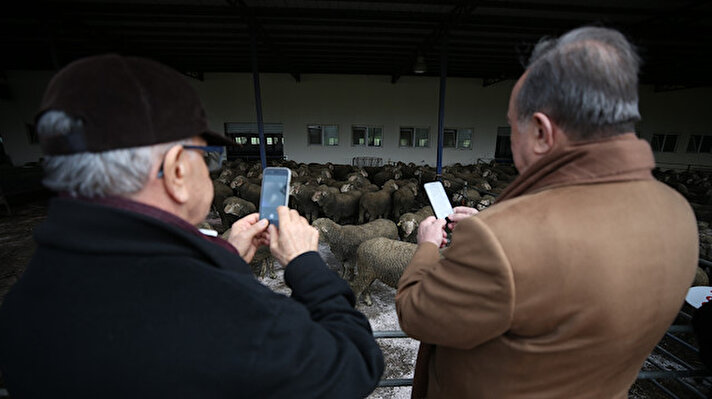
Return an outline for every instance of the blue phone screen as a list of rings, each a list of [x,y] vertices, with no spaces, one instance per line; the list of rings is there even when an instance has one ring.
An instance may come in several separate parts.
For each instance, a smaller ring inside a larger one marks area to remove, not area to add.
[[[260,218],[267,218],[270,222],[278,226],[277,207],[287,205],[287,175],[265,174],[263,178],[262,186],[262,193],[260,201]]]

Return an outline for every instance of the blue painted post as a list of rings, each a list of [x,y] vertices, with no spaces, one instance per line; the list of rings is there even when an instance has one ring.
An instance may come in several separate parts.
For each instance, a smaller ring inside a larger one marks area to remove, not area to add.
[[[447,40],[445,35],[443,38],[441,49],[440,76],[439,105],[438,128],[437,160],[436,169],[436,175],[438,180],[442,180],[442,162],[444,133],[444,122],[445,100],[447,69]]]
[[[265,146],[264,127],[262,111],[260,81],[259,76],[257,52],[257,38],[255,25],[251,24],[251,54],[253,79],[255,94],[255,100],[259,138],[261,164],[263,171],[266,167],[266,153]]]

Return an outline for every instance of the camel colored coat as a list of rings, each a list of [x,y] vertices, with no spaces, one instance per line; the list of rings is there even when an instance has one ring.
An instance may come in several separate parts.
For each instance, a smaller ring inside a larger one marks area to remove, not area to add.
[[[454,230],[450,247],[444,251],[442,260],[434,244],[421,243],[399,282],[396,304],[401,327],[408,335],[422,341],[413,390],[413,397],[449,398],[625,398],[641,366],[677,314],[694,275],[698,257],[697,227],[693,211],[682,196],[652,178],[653,157],[648,144],[631,133],[611,139],[580,144],[536,162],[505,191],[496,205],[458,224]]]

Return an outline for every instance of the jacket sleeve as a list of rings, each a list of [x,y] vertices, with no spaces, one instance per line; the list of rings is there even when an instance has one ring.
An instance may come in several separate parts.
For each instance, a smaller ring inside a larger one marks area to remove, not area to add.
[[[367,396],[376,386],[383,372],[384,366],[382,353],[372,334],[369,322],[365,316],[354,308],[354,296],[348,284],[335,273],[328,268],[317,253],[311,252],[302,255],[290,262],[285,271],[285,281],[292,290],[292,301],[285,298],[280,305],[281,311],[264,341],[266,346],[260,352],[264,354],[257,367],[263,370],[272,379],[269,392],[254,392],[247,395],[255,397],[304,398],[361,398]]]
[[[444,251],[442,260],[437,247],[431,243],[420,244],[400,280],[396,297],[396,308],[401,328],[410,336],[426,343],[468,350],[508,331],[512,319],[514,303],[514,288],[511,267],[503,250],[493,233],[477,216],[460,221],[453,232],[451,246]]]

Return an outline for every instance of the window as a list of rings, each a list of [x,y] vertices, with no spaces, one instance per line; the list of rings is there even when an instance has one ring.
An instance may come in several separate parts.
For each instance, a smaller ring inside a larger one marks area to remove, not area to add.
[[[247,144],[247,137],[243,136],[238,136],[234,137],[234,139],[237,144],[243,145]]]
[[[675,152],[676,143],[677,141],[678,135],[670,134],[654,134],[652,138],[651,145],[653,151],[658,152]]]
[[[472,129],[457,129],[457,148],[464,149],[472,149]]]
[[[495,152],[495,158],[502,159],[512,159],[511,144],[511,127],[498,127],[497,132],[497,138]]]
[[[429,147],[429,128],[422,128],[404,127],[400,127],[399,147]]]
[[[383,131],[382,127],[354,126],[352,128],[352,145],[356,146],[363,145],[378,147],[382,146]]]
[[[413,137],[414,129],[412,128],[401,128],[400,130],[399,147],[412,147],[413,143]]]
[[[712,149],[712,136],[702,135],[691,135],[688,142],[687,151],[689,153],[710,153]]]
[[[339,146],[339,134],[338,125],[327,125],[323,127],[324,129],[324,139],[325,145],[330,146]]]
[[[447,148],[472,149],[472,135],[473,129],[469,128],[445,128],[443,132],[443,147]]]
[[[259,137],[252,137],[251,140],[251,144],[254,145],[259,145]]]
[[[316,124],[307,126],[308,138],[308,145],[315,145],[338,146],[339,140],[338,125],[321,125]]]
[[[444,129],[443,134],[444,135],[443,140],[443,147],[446,148],[455,148],[456,146],[456,130],[454,129]]]
[[[308,145],[322,145],[322,127],[319,125],[307,125],[308,137]]]
[[[416,128],[415,131],[415,139],[414,141],[415,147],[429,147],[429,129],[427,128]]]

